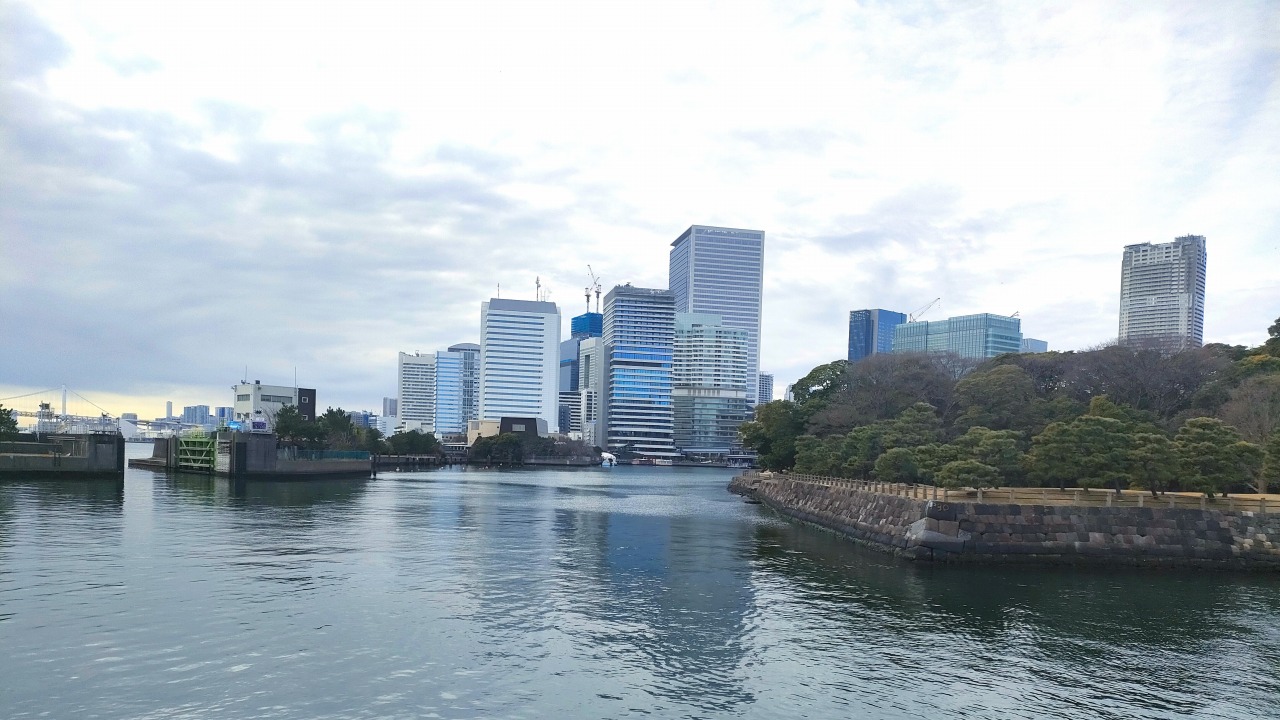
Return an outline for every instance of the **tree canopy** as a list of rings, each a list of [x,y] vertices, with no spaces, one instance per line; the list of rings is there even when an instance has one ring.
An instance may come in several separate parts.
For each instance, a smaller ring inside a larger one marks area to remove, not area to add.
[[[819,366],[794,385],[793,400],[764,403],[739,431],[745,446],[756,450],[765,469],[902,482],[996,482],[1006,485],[1045,484],[1082,487],[1141,488],[1156,493],[1190,489],[1211,493],[1263,489],[1280,481],[1280,326],[1277,319],[1267,344],[1254,348],[1213,344],[1177,353],[1164,348],[1111,345],[1088,351],[1004,355],[977,365],[943,354],[877,354],[855,363],[839,361]]]

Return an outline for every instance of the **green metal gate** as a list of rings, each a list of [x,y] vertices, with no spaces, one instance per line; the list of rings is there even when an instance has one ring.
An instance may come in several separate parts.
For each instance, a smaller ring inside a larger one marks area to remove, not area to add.
[[[181,470],[203,472],[213,472],[215,464],[215,438],[203,432],[196,431],[178,438],[177,461],[177,468]]]

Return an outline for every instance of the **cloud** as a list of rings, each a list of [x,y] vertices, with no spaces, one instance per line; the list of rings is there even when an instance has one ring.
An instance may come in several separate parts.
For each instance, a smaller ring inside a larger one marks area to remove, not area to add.
[[[218,404],[245,369],[264,383],[298,377],[321,390],[321,402],[371,408],[393,389],[396,351],[434,349],[477,338],[479,302],[493,295],[531,297],[538,276],[568,316],[580,312],[589,263],[606,284],[666,285],[668,243],[692,223],[767,230],[763,364],[784,384],[844,352],[848,311],[866,306],[911,311],[941,295],[933,315],[1021,310],[1026,331],[1058,348],[1089,346],[1115,335],[1120,248],[1192,232],[1209,236],[1209,338],[1258,343],[1275,315],[1277,165],[1280,161],[1280,14],[1269,6],[843,4],[739,3],[728,17],[718,7],[689,4],[675,23],[659,9],[592,8],[366,3],[357,22],[337,8],[302,17],[272,4],[188,3],[150,7],[145,22],[130,9],[47,0],[37,14],[23,4],[4,4],[0,99],[0,322],[14,340],[0,359],[0,385],[59,385],[141,395],[208,392],[178,401]],[[227,44],[228,23],[243,7],[262,16]],[[300,30],[284,40],[272,28],[295,24]]]
[[[27,5],[8,1],[0,9],[0,68],[0,76],[8,80],[27,80],[40,77],[47,70],[61,65],[70,55],[70,47],[62,38],[47,27]]]

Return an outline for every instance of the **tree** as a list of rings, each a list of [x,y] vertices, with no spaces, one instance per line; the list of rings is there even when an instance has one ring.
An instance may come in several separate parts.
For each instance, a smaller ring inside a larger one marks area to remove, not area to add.
[[[1169,489],[1178,476],[1179,466],[1179,458],[1172,443],[1164,435],[1153,433],[1138,433],[1133,436],[1127,460],[1130,476],[1130,485],[1136,488],[1149,490],[1154,497]]]
[[[928,445],[921,446],[913,449],[913,454],[917,463],[917,470],[919,478],[927,483],[937,483],[937,475],[944,466],[951,462],[962,459],[962,449],[954,444],[947,444],[933,443]]]
[[[395,434],[387,439],[393,453],[399,455],[438,455],[441,449],[440,445],[434,434],[421,432],[417,430]]]
[[[738,428],[744,446],[757,452],[759,466],[767,470],[781,470],[791,468],[796,463],[796,439],[801,433],[803,426],[796,403],[783,400],[756,405],[754,420],[743,423]]]
[[[7,408],[2,404],[0,404],[0,440],[10,439],[19,435],[16,417],[12,414],[12,410]]]
[[[274,431],[279,441],[289,445],[300,445],[315,436],[313,429],[309,427],[310,422],[303,417],[297,407],[292,405],[285,405],[276,412],[274,419]]]
[[[941,422],[936,413],[934,407],[926,403],[921,402],[914,404],[900,413],[895,419],[880,423],[884,429],[883,434],[883,445],[886,449],[897,448],[911,448],[939,441]]]
[[[350,415],[340,408],[329,407],[317,420],[318,424],[323,427],[327,446],[332,449],[354,449],[360,444],[358,431]]]
[[[919,476],[918,466],[913,449],[902,447],[896,447],[888,450],[879,456],[874,465],[875,475],[880,481],[895,483],[915,483]]]
[[[1280,358],[1280,318],[1278,318],[1268,329],[1269,339],[1263,343],[1260,349],[1270,356]]]
[[[1020,446],[1023,440],[1021,433],[1013,430],[993,430],[983,427],[974,427],[950,444],[956,448],[955,459],[971,459],[997,469],[1002,484],[1011,485],[1024,485],[1024,463],[1025,457]]]
[[[995,430],[1024,429],[1028,420],[1027,415],[1036,396],[1036,389],[1029,375],[1021,368],[1014,365],[998,365],[989,369],[976,371],[958,382],[956,386],[956,402],[960,412],[953,425],[957,428],[985,427]]]
[[[1179,430],[1173,441],[1183,471],[1191,486],[1211,497],[1216,493],[1227,493],[1233,486],[1246,483],[1252,475],[1254,466],[1261,464],[1261,449],[1254,445],[1243,441],[1235,429],[1214,418],[1199,417],[1188,420]]]
[[[807,432],[820,437],[846,433],[853,428],[896,417],[916,403],[926,403],[936,408],[939,414],[946,416],[951,409],[956,381],[941,356],[934,354],[913,353],[909,354],[876,354],[848,366],[844,383],[815,410],[804,414]]]
[[[971,459],[965,459],[950,462],[943,466],[937,474],[937,484],[944,487],[954,488],[967,487],[977,488],[994,487],[999,483],[999,471],[995,468]]]
[[[1265,456],[1263,469],[1259,477],[1259,483],[1258,492],[1263,494],[1267,493],[1271,483],[1280,483],[1280,431],[1276,431],[1268,440],[1265,446]]]
[[[1124,423],[1112,418],[1085,415],[1067,422],[1053,423],[1032,440],[1032,449],[1026,458],[1031,478],[1041,483],[1057,483],[1060,489],[1065,489],[1066,483],[1073,481],[1084,488],[1112,485],[1118,493],[1123,483],[1129,480],[1124,466],[1132,438]]]
[[[1218,417],[1238,430],[1243,438],[1252,443],[1263,443],[1280,429],[1280,373],[1250,376],[1229,393],[1229,398],[1218,413]]]

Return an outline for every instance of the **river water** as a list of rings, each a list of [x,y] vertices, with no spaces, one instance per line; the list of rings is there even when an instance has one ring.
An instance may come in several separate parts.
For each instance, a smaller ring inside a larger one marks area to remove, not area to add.
[[[793,526],[725,491],[729,471],[667,467],[532,471],[447,470],[385,474],[374,480],[231,484],[224,480],[130,469],[122,482],[0,483],[0,717],[109,718],[1170,718],[1280,718],[1280,578],[1235,573],[919,567],[850,545],[821,531]]]

